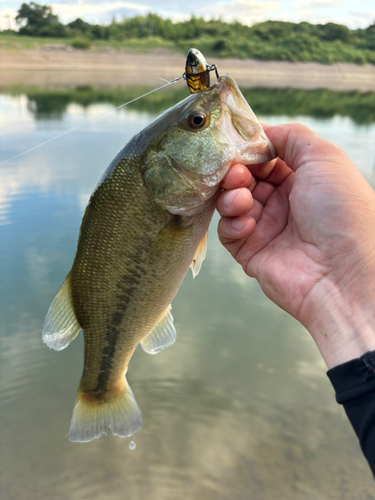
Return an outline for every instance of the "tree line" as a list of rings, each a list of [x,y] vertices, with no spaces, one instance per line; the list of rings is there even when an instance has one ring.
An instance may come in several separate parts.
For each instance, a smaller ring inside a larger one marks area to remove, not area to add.
[[[18,35],[25,36],[68,38],[79,38],[86,41],[86,47],[98,40],[114,41],[126,44],[127,40],[153,40],[157,38],[171,42],[185,52],[190,46],[195,46],[208,56],[247,58],[274,60],[309,61],[319,61],[327,64],[342,61],[352,62],[363,64],[367,62],[375,64],[375,22],[364,29],[350,30],[347,26],[334,23],[320,24],[311,24],[307,22],[296,23],[277,21],[267,21],[248,26],[237,21],[229,23],[218,19],[205,20],[194,16],[187,21],[177,22],[162,18],[156,14],[150,13],[145,16],[137,16],[119,21],[114,20],[108,25],[92,25],[79,18],[65,25],[60,22],[57,16],[53,14],[51,7],[33,2],[21,4],[16,19],[20,26]]]

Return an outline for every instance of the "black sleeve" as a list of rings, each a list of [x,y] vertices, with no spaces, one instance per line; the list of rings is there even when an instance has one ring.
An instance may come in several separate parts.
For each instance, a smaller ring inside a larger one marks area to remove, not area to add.
[[[329,370],[327,374],[336,392],[336,401],[344,406],[345,411],[359,439],[362,450],[370,466],[372,472],[375,477],[375,351],[366,353],[361,357],[335,367]]]

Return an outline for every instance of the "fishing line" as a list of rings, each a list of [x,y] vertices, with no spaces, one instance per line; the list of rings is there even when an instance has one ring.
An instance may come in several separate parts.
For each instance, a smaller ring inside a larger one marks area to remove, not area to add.
[[[164,79],[159,77],[159,78],[167,83],[146,93],[123,104],[117,107],[98,116],[92,118],[85,121],[81,124],[66,131],[50,139],[31,148],[0,163],[0,166],[5,164],[45,145],[66,135],[82,127],[111,113],[132,103],[140,99],[177,82],[183,78],[183,75],[170,81]]]

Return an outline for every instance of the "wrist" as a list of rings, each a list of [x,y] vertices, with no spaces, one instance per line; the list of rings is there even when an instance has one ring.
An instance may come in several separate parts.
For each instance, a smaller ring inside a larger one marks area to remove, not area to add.
[[[328,368],[333,367],[361,356],[366,352],[375,350],[375,294],[365,287],[360,290],[360,294],[356,294],[354,290],[341,290],[327,279],[320,283],[319,290],[315,291],[310,299],[315,305],[310,311],[304,324],[316,343]]]

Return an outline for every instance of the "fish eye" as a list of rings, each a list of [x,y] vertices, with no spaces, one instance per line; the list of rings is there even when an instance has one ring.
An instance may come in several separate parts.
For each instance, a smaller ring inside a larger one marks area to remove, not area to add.
[[[206,115],[201,112],[197,112],[190,114],[187,121],[190,128],[197,129],[201,128],[205,125],[206,121]]]

